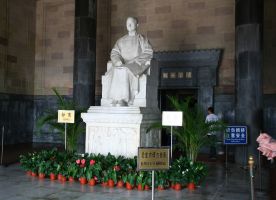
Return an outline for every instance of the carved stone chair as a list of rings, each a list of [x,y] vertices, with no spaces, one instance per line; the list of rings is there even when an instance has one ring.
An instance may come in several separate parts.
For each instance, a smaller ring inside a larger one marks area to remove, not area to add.
[[[158,71],[157,66],[154,61],[155,60],[152,60],[151,65],[148,69],[147,72],[140,76],[139,81],[139,91],[137,95],[135,95],[134,101],[132,106],[135,107],[157,107],[158,103],[157,99],[158,89]],[[112,100],[108,99],[108,92],[109,84],[106,76],[109,72],[113,66],[111,61],[110,60],[107,64],[107,72],[102,77],[102,93],[101,106],[113,106],[111,105],[111,101]]]

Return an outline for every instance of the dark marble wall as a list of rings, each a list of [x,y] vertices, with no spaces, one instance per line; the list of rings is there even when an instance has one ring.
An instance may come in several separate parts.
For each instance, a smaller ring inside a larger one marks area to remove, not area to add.
[[[54,131],[50,129],[46,126],[39,132],[36,127],[36,122],[39,117],[43,115],[43,113],[47,110],[52,110],[57,109],[57,100],[56,96],[52,95],[48,95],[50,96],[34,96],[34,108],[33,112],[34,122],[34,127],[33,142],[46,143],[63,143],[64,141],[60,134],[55,133]],[[73,99],[71,98],[73,97],[69,96],[64,97],[67,99]]]
[[[263,118],[264,123],[263,124],[263,131],[267,132],[270,135],[275,139],[276,139],[276,94],[272,94],[268,95],[264,95],[264,99]]]
[[[33,115],[34,107],[33,96],[29,95],[22,95],[8,94],[0,93],[0,119],[1,133],[3,124],[5,128],[4,135],[4,144],[8,144],[27,143],[32,142],[33,136],[33,128],[34,120]]]
[[[95,104],[95,81],[96,59],[96,0],[75,0],[75,26],[74,65],[73,86],[74,84],[73,97],[75,102],[84,107],[88,107]]]
[[[262,45],[263,1],[261,0],[241,0],[236,2],[236,66],[235,70],[236,86],[236,122],[247,125],[248,129],[248,138],[247,153],[246,157],[250,155],[257,157],[258,155],[256,139],[258,137],[262,124],[262,105],[263,101],[262,78],[262,67],[263,63],[262,58]],[[236,161],[241,163],[242,161],[241,157],[242,147],[236,147]]]
[[[214,109],[216,114],[225,122],[230,125],[233,125],[235,122],[235,96],[232,94],[216,94],[214,97]]]

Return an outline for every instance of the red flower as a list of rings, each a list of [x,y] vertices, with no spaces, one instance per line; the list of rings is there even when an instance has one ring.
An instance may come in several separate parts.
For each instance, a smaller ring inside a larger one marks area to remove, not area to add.
[[[117,165],[116,166],[115,165],[113,169],[116,171],[120,171],[121,167]]]
[[[98,181],[98,180],[97,176],[94,176],[94,180],[97,181]]]
[[[81,162],[82,165],[84,165],[86,161],[85,159],[82,159]]]
[[[97,162],[94,160],[90,160],[90,164],[91,166],[95,164]]]
[[[77,159],[76,162],[78,164],[80,164],[80,159]]]

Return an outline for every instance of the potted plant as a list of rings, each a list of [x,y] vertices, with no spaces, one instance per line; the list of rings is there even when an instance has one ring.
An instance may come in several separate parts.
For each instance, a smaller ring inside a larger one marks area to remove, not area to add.
[[[67,168],[68,172],[68,179],[70,182],[74,182],[74,181],[77,176],[79,167],[77,163],[75,162],[70,162],[68,165],[68,170]]]
[[[146,184],[146,175],[145,173],[147,172],[141,171],[139,172],[138,173],[136,181],[137,189],[140,191],[144,190],[144,188]]]
[[[64,133],[64,124],[60,123],[57,122],[58,115],[57,114],[57,110],[75,110],[75,123],[71,123],[67,124],[67,148],[66,150],[71,152],[76,150],[76,146],[78,139],[79,135],[84,134],[85,132],[85,127],[84,123],[81,118],[81,113],[87,110],[88,109],[81,108],[75,104],[72,100],[65,99],[65,98],[61,96],[55,88],[53,88],[53,92],[54,92],[57,98],[57,100],[58,108],[54,110],[46,110],[43,114],[43,115],[39,117],[36,123],[37,134],[38,133],[45,133],[41,130],[47,125],[53,130],[57,133],[61,134],[63,137]]]
[[[34,152],[34,154],[33,152],[30,158],[30,164],[31,176],[35,176],[33,177],[37,176],[38,168],[38,163],[40,162],[38,158],[39,158],[38,153]]]
[[[116,171],[113,169],[108,169],[107,172],[108,179],[107,184],[109,187],[114,187],[114,186],[117,182],[117,178]]]
[[[157,171],[156,174],[155,184],[157,185],[157,189],[160,190],[164,190],[168,185],[168,173],[165,171]]]
[[[211,122],[205,123],[205,115],[201,108],[198,104],[193,105],[191,98],[188,98],[184,101],[179,101],[177,98],[168,96],[169,99],[174,109],[178,111],[182,111],[183,115],[183,125],[172,130],[177,139],[177,142],[176,147],[177,147],[186,154],[187,157],[190,161],[195,162],[197,158],[199,152],[202,147],[209,144],[214,142],[207,134],[211,132],[219,131],[224,132],[226,127],[224,123],[220,120],[215,122]],[[147,132],[154,128],[162,128],[162,125],[159,123],[153,123],[147,130]]]
[[[182,186],[182,185],[186,184],[187,177],[186,176],[186,172],[189,166],[189,162],[187,158],[181,156],[179,159],[175,159],[172,163],[171,167],[169,171],[169,180],[171,184],[171,188],[177,190],[181,190]]]
[[[32,158],[32,154],[30,153],[26,154],[28,155],[20,155],[20,164],[21,168],[25,170],[27,174],[27,175],[31,175],[32,171],[32,164],[33,166],[32,162],[33,162],[31,158]]]
[[[203,163],[195,162],[197,163],[189,162],[189,165],[186,171],[185,171],[187,182],[187,188],[190,190],[194,190],[196,185],[198,185],[200,181],[201,181],[206,177],[207,173],[207,167]]]
[[[97,178],[98,177],[100,177],[100,173],[102,169],[101,170],[101,166],[100,162],[97,162],[93,159],[91,159],[89,163],[89,165],[86,171],[86,177],[90,186],[94,186],[96,184]]]
[[[84,158],[80,158],[82,159],[78,159],[75,161],[78,166],[78,173],[79,181],[81,184],[85,184],[87,183],[86,174],[87,167],[86,164],[86,159]]]
[[[108,175],[107,170],[103,170],[101,176],[101,185],[104,187],[108,186],[108,179],[109,179]]]
[[[171,188],[175,190],[180,190],[182,189],[183,179],[184,181],[183,176],[183,175],[181,171],[172,171],[169,176],[169,179],[171,184]]]
[[[45,178],[46,174],[48,174],[48,172],[50,165],[49,160],[48,162],[44,161],[41,161],[38,165],[38,177],[42,179]]]
[[[124,183],[126,183],[126,189],[128,190],[132,190],[135,185],[136,177],[137,177],[137,173],[133,171],[132,172],[128,172],[130,173],[124,175],[123,178]]]
[[[200,106],[198,105],[191,106],[192,104],[192,98],[186,98],[186,101],[181,102],[176,98],[172,97],[168,97],[173,106],[175,110],[183,112],[183,123],[182,127],[175,128],[173,132],[176,136],[178,140],[178,147],[182,149],[186,154],[187,158],[192,162],[196,161],[198,153],[202,146],[209,144],[213,142],[207,135],[209,132],[220,131],[224,132],[226,127],[224,123],[220,121],[205,123],[205,115]]]

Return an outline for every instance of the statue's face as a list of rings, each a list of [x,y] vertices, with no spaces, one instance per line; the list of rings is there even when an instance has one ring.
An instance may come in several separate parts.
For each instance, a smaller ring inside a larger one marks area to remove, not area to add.
[[[137,26],[137,24],[136,20],[132,18],[128,18],[126,22],[126,25],[127,29],[129,32],[132,31],[136,30]]]

